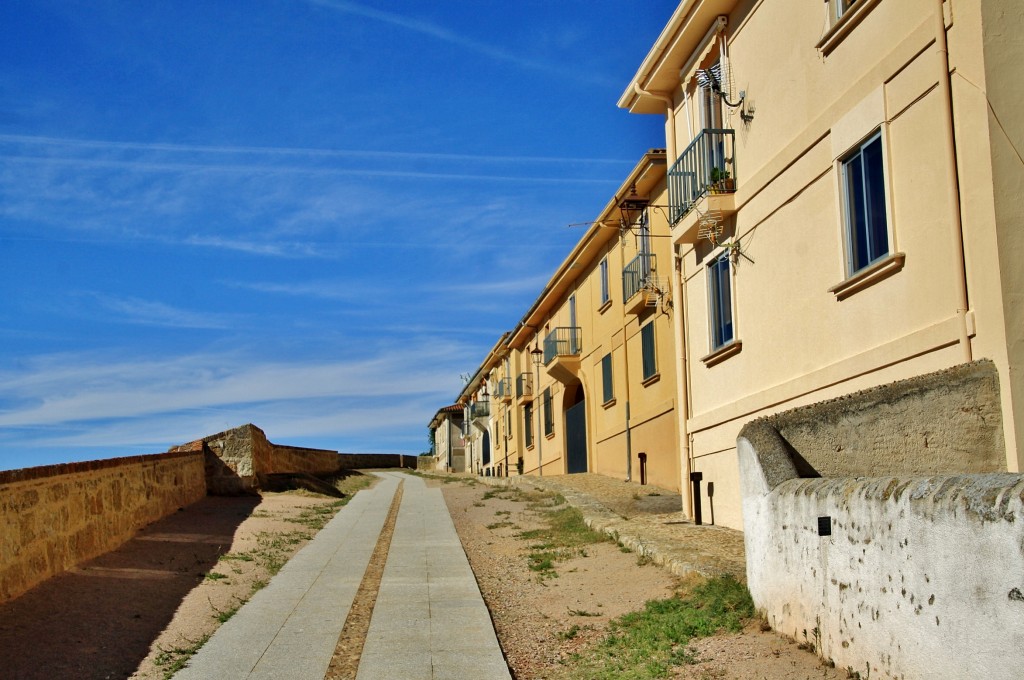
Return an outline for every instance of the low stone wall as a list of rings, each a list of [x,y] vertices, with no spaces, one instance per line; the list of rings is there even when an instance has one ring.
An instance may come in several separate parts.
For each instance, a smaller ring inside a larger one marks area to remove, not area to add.
[[[334,474],[340,469],[340,459],[337,451],[277,445],[274,443],[272,453],[272,463],[273,473],[286,473],[301,472],[320,476]]]
[[[775,429],[796,453],[802,476],[832,477],[888,474],[919,475],[1006,472],[997,369],[992,361],[984,360],[873,388],[766,417],[765,421]]]
[[[260,428],[252,424],[247,424],[180,446],[172,447],[170,451],[201,451],[205,453],[207,484],[209,492],[216,495],[228,495],[254,493],[260,484],[259,479],[261,475],[288,473],[307,473],[319,476],[331,475],[341,469],[339,455],[336,451],[272,444]]]
[[[384,468],[394,468],[417,469],[419,456],[399,454],[359,454],[344,453],[339,454],[341,470]]]
[[[821,656],[871,678],[980,677],[1019,678],[1024,632],[1024,476],[1017,474],[916,474],[905,470],[939,464],[973,470],[978,461],[1003,460],[1002,450],[991,456],[989,436],[968,441],[944,423],[929,431],[926,421],[914,419],[899,432],[944,432],[941,463],[929,460],[930,449],[879,460],[862,447],[875,472],[821,478],[819,471],[847,468],[851,463],[831,461],[845,451],[823,449],[820,443],[839,440],[827,424],[861,422],[860,439],[878,442],[893,441],[892,434],[875,430],[892,426],[891,414],[908,411],[899,395],[902,387],[912,403],[928,399],[936,380],[926,375],[923,383],[917,379],[885,388],[885,399],[850,395],[851,416],[827,402],[835,417],[814,422],[815,406],[747,423],[737,441],[741,481],[748,586],[755,603],[776,630],[814,645]],[[948,420],[964,413],[989,412],[965,393],[960,401],[951,393],[927,407],[933,418]],[[851,428],[843,436],[858,439]],[[957,367],[961,375],[974,369]]]
[[[131,537],[140,528],[202,498],[206,493],[203,455],[195,450],[170,453],[48,466],[0,472],[0,603],[13,598],[39,583],[78,564],[115,548]]]

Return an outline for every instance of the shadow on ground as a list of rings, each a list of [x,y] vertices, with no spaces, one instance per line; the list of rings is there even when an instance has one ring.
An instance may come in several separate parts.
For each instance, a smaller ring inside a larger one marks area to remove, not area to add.
[[[230,547],[235,529],[249,516],[260,501],[259,497],[207,497],[144,529],[123,546],[44,583],[11,602],[0,605],[0,657],[3,661],[2,677],[23,680],[69,678],[80,680],[130,677],[149,652],[151,644],[171,620],[180,603]]]

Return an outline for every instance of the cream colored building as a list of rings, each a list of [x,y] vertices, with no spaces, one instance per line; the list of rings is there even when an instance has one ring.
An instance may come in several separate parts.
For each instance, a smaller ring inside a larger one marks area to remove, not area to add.
[[[682,476],[700,474],[698,506],[705,520],[741,529],[736,434],[752,418],[982,358],[992,359],[998,369],[1007,470],[1020,471],[1024,462],[1024,200],[1024,115],[1024,78],[1024,4],[1018,0],[683,0],[618,101],[628,111],[665,116],[669,165],[667,207],[675,258],[674,309],[670,317],[680,341],[678,431],[664,443],[680,442]],[[550,327],[567,323],[561,302],[529,320]],[[519,331],[511,336],[516,347],[535,340]],[[916,430],[926,448],[929,423],[920,422]],[[591,352],[581,362],[584,371],[596,360]],[[599,471],[612,469],[598,452]]]
[[[666,159],[662,149],[647,152],[572,250],[518,324],[492,349],[462,394],[488,395],[490,461],[481,465],[484,475],[555,475],[588,471],[679,490],[680,478],[676,417],[676,308],[670,289],[672,252],[666,212],[662,206],[666,203]]]

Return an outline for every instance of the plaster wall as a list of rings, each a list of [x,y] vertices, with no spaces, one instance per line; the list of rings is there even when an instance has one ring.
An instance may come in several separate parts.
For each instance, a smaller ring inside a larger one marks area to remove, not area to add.
[[[672,38],[698,43],[717,13],[727,13],[728,89],[734,101],[744,89],[750,120],[743,120],[740,108],[723,107],[723,127],[735,130],[736,214],[724,219],[721,239],[737,245],[731,280],[734,332],[740,350],[720,362],[712,359],[709,335],[707,265],[725,249],[702,239],[695,243],[678,224],[672,234],[682,256],[682,295],[687,319],[684,344],[691,464],[714,488],[715,520],[737,529],[742,526],[735,439],[743,423],[752,418],[964,362],[958,323],[959,238],[948,178],[958,172],[969,301],[967,324],[973,358],[992,358],[1002,389],[999,394],[1005,461],[993,469],[1020,471],[1024,452],[1015,433],[1024,413],[1021,363],[1024,359],[1024,267],[1024,210],[1019,199],[1024,183],[1023,85],[1015,70],[1024,56],[1019,40],[1024,14],[1019,2],[950,0],[944,6],[952,84],[957,167],[950,165],[944,149],[946,104],[939,89],[943,63],[936,48],[938,4],[932,0],[859,3],[851,29],[823,44],[826,4],[811,9],[797,0],[719,2],[697,1]],[[881,131],[885,160],[887,212],[893,257],[885,274],[849,292],[841,285],[848,281],[839,159],[874,132]],[[639,85],[674,96],[673,120],[667,128],[666,143],[675,135],[678,154],[702,128],[694,82],[679,82],[680,69],[699,54],[676,52]],[[720,57],[718,39],[698,61],[706,67]],[[705,522],[713,503],[703,498]]]
[[[12,599],[39,583],[78,564],[115,548],[128,540],[138,529],[206,496],[203,454],[197,450],[41,467],[0,472],[0,603]]]
[[[962,476],[789,479],[771,488],[755,441],[740,437],[739,454],[744,490],[743,505],[748,586],[755,601],[775,630],[815,645],[818,654],[867,677],[905,678],[952,677],[1018,678],[1024,638],[1024,494],[1024,477],[1010,473]],[[831,532],[831,536],[819,536],[819,517]]]

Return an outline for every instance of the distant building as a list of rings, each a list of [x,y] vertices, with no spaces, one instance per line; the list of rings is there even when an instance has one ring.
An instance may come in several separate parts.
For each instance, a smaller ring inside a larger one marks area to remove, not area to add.
[[[457,404],[440,408],[431,421],[429,427],[432,437],[435,464],[434,468],[439,471],[462,472],[466,471],[465,444],[462,430],[463,426],[463,407]]]

